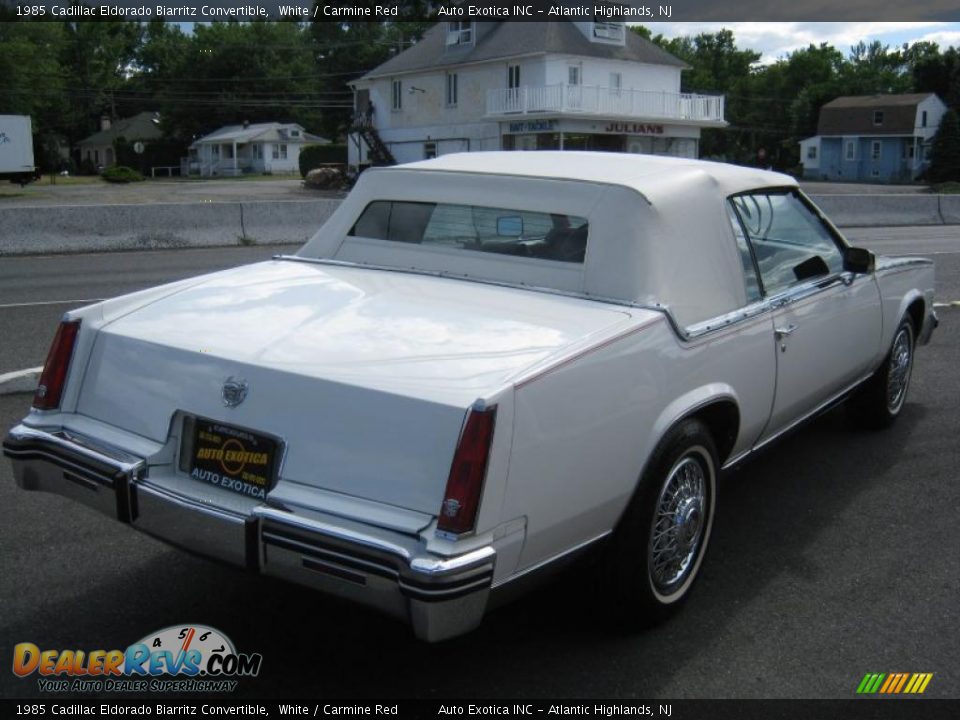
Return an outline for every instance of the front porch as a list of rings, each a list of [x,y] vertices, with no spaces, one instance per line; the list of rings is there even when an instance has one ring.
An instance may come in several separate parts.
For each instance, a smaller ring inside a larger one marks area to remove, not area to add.
[[[263,157],[263,145],[259,143],[223,143],[219,144],[205,143],[191,149],[188,157],[181,159],[181,175],[198,175],[202,177],[229,177],[268,172],[269,168]]]

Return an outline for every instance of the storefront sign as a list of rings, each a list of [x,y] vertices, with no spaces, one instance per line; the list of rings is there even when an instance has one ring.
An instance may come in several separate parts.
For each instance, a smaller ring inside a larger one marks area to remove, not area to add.
[[[516,122],[509,123],[509,133],[515,133],[552,132],[556,131],[557,122],[554,118],[549,120],[543,120]]]
[[[658,124],[636,123],[610,123],[605,127],[604,132],[611,133],[617,133],[639,135],[664,135],[664,126]]]

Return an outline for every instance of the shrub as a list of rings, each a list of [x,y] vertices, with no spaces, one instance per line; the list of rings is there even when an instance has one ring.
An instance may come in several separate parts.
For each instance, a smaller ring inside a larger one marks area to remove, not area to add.
[[[939,194],[960,194],[960,182],[956,181],[950,181],[933,185],[931,188],[932,191]]]
[[[305,178],[310,170],[329,164],[347,164],[347,146],[344,144],[306,145],[301,149],[299,157],[299,168],[301,176]]]
[[[107,168],[102,172],[101,177],[106,181],[116,183],[124,183],[137,182],[145,180],[144,176],[130,167],[114,165]]]

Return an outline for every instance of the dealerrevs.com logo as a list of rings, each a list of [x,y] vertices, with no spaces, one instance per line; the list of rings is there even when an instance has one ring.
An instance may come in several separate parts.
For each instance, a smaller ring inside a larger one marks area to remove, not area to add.
[[[166,627],[122,649],[104,650],[42,649],[32,642],[21,642],[14,647],[12,672],[23,679],[37,675],[38,689],[42,692],[229,692],[235,691],[240,677],[256,677],[260,671],[263,657],[258,653],[239,653],[230,639],[223,633],[211,627],[194,624]]]

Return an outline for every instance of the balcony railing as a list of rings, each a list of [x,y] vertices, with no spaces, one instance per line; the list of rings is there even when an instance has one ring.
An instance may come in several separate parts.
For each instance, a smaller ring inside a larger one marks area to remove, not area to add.
[[[597,86],[569,85],[558,84],[547,86],[528,86],[517,88],[488,90],[486,108],[487,116],[505,116],[542,113],[565,113],[643,119],[653,119],[724,123],[724,97],[720,95],[704,95],[620,89]]]

